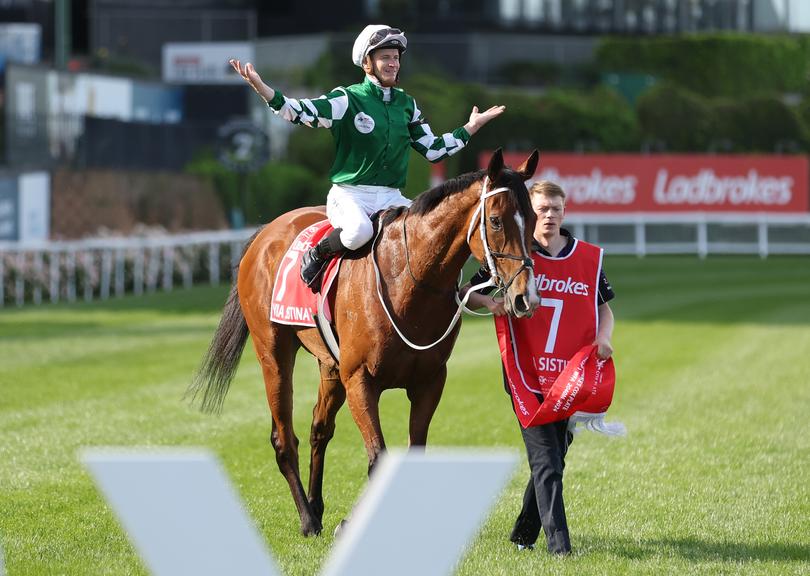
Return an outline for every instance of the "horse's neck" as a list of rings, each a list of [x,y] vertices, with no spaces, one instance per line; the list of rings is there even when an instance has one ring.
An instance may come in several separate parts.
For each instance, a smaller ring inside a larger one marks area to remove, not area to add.
[[[467,190],[449,196],[430,212],[421,216],[408,215],[407,228],[410,264],[413,274],[418,280],[434,286],[450,288],[454,287],[460,271],[471,253],[466,238],[469,222],[480,198],[480,185],[476,184]]]

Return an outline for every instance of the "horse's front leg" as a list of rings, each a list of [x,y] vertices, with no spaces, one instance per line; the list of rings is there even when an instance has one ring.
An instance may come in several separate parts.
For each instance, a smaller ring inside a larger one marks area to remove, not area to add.
[[[347,401],[354,420],[359,429],[364,441],[369,462],[368,473],[370,474],[381,453],[386,449],[379,419],[379,402],[381,390],[365,370],[361,368],[347,380],[346,385]]]
[[[407,388],[408,397],[411,403],[409,426],[409,448],[426,446],[429,427],[441,397],[447,376],[446,366],[442,365],[433,377],[424,380]]]
[[[313,410],[313,416],[310,439],[311,449],[311,457],[308,498],[311,507],[318,520],[322,522],[324,509],[324,505],[322,493],[326,446],[334,435],[336,414],[344,403],[346,395],[337,370],[334,365],[320,363],[321,378],[317,402]]]

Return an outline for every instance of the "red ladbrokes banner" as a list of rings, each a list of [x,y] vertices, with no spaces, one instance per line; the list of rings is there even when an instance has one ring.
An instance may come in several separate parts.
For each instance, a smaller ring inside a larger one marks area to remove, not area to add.
[[[808,187],[808,161],[807,156],[721,155],[541,154],[539,168],[532,181],[549,180],[560,184],[566,192],[568,211],[577,213],[596,212],[770,212],[787,213],[808,212],[810,205]],[[518,166],[526,159],[527,153],[505,153],[506,165]],[[482,152],[478,164],[485,168],[492,154]]]

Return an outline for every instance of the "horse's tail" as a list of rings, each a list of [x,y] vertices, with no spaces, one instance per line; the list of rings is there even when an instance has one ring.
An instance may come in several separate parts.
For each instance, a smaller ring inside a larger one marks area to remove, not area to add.
[[[219,413],[232,380],[235,374],[249,334],[249,330],[240,303],[236,278],[238,274],[234,273],[234,280],[217,329],[198,370],[184,395],[193,404],[201,393],[200,406],[201,411],[209,413]],[[260,229],[247,242],[244,248],[243,255],[259,233]],[[239,272],[237,266],[235,272]]]

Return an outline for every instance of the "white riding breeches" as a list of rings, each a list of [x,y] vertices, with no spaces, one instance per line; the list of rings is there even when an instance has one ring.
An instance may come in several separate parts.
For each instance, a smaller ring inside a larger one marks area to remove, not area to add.
[[[333,227],[342,229],[340,236],[341,243],[350,250],[357,250],[370,240],[373,234],[373,227],[369,217],[377,211],[394,206],[408,206],[412,202],[403,196],[399,189],[380,186],[334,184],[327,195],[327,216]]]

